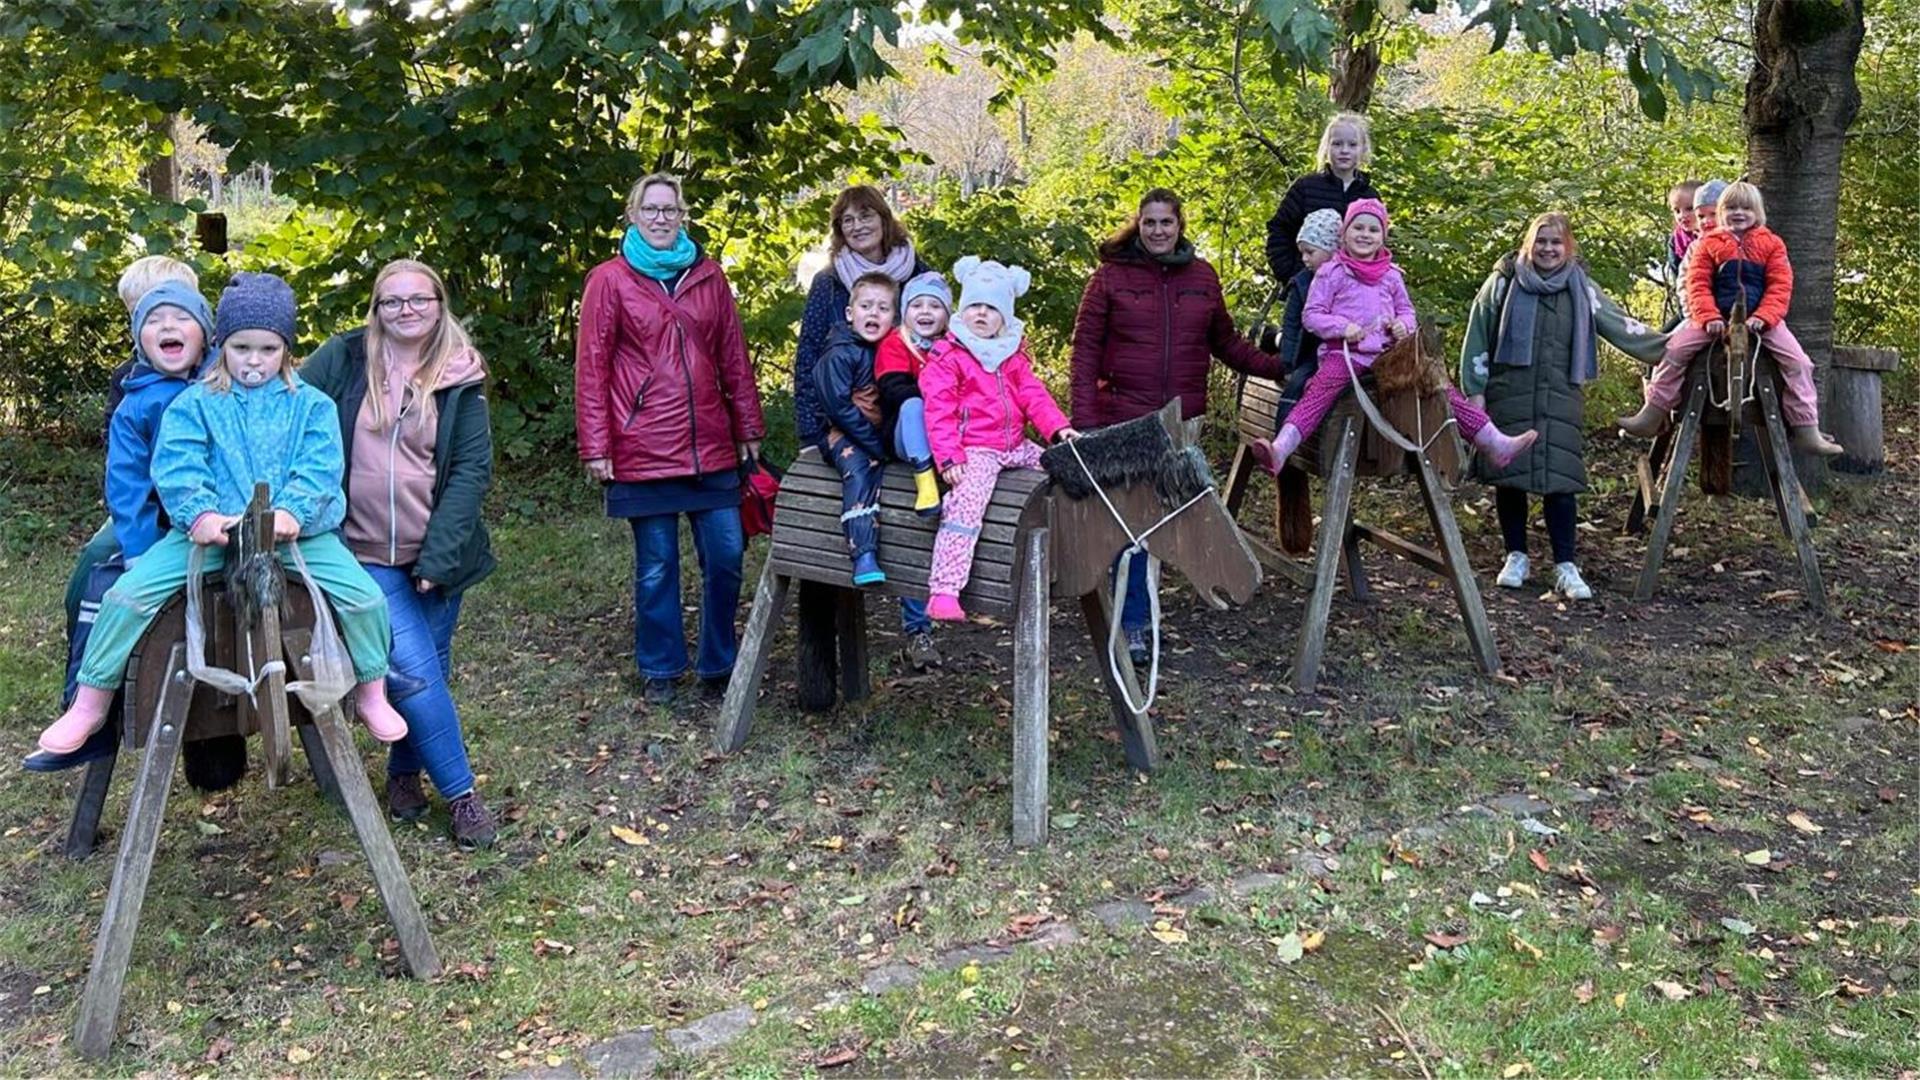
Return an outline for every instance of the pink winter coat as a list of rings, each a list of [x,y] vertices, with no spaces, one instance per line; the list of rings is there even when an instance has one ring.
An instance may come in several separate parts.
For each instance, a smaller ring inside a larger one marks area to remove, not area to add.
[[[1367,333],[1350,347],[1355,364],[1367,368],[1393,341],[1386,328],[1396,319],[1404,322],[1410,333],[1415,326],[1415,313],[1399,268],[1390,268],[1375,285],[1363,283],[1349,268],[1337,260],[1327,262],[1315,275],[1302,312],[1303,328],[1321,339],[1320,358],[1323,363],[1342,357],[1342,341],[1348,323],[1359,324]]]
[[[919,376],[928,438],[937,466],[943,470],[965,462],[967,449],[980,448],[1009,453],[1022,441],[1029,423],[1049,442],[1069,422],[1032,368],[1025,341],[993,374],[986,371],[964,345],[950,335],[934,345]]]

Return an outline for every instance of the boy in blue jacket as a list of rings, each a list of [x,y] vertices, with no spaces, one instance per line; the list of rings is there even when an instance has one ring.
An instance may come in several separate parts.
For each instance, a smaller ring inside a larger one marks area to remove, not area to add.
[[[228,531],[248,506],[255,483],[267,483],[273,507],[274,538],[282,565],[292,566],[295,546],[335,611],[354,667],[356,710],[376,738],[389,743],[404,737],[407,727],[384,693],[391,634],[383,592],[349,552],[338,531],[345,515],[342,440],[334,401],[295,376],[289,354],[295,335],[293,290],[272,274],[242,272],[224,290],[214,322],[221,362],[178,395],[162,416],[152,452],[151,479],[171,523],[105,596],[80,668],[75,698],[66,712],[40,735],[40,748],[50,754],[72,753],[101,728],[133,648],[166,601],[185,584],[191,549],[206,546],[208,571],[222,564]]]
[[[873,367],[877,346],[894,328],[899,285],[886,273],[872,272],[854,280],[844,322],[833,327],[812,373],[827,427],[821,446],[823,456],[841,473],[843,485],[842,527],[847,537],[853,568],[852,581],[857,586],[880,585],[887,580],[877,561],[877,513],[884,464],[889,457],[887,442],[881,433],[882,409]]]

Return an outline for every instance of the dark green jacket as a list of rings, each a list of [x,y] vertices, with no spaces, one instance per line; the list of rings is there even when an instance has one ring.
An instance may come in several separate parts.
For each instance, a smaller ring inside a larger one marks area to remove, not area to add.
[[[434,393],[438,419],[434,454],[435,474],[432,509],[420,552],[411,572],[415,578],[433,581],[456,593],[483,579],[495,567],[489,536],[481,516],[483,501],[493,477],[493,444],[484,383],[474,382],[440,389]],[[302,379],[324,391],[336,404],[346,460],[351,464],[357,416],[367,391],[365,329],[356,329],[329,339],[297,369]],[[350,483],[350,464],[343,484]]]

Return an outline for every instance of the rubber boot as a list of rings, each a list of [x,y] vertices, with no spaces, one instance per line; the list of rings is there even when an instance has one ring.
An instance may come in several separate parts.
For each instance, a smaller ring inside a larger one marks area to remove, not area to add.
[[[1819,431],[1816,425],[1807,425],[1792,428],[1789,441],[1794,449],[1821,456],[1835,456],[1844,453],[1843,447],[1825,434]]]
[[[1657,437],[1666,424],[1669,416],[1669,412],[1648,401],[1637,413],[1617,418],[1616,423],[1621,430],[1637,438],[1650,439]]]
[[[57,720],[43,731],[38,740],[39,748],[51,754],[70,754],[78,750],[92,734],[104,725],[114,696],[114,691],[81,684],[77,686],[73,703]]]
[[[1252,451],[1256,460],[1264,470],[1273,475],[1277,475],[1291,454],[1298,449],[1304,438],[1299,429],[1289,422],[1283,426],[1271,443],[1255,441],[1252,445]]]
[[[937,515],[942,507],[935,471],[929,466],[916,468],[914,475],[916,494],[914,505],[915,512],[923,517],[931,517]]]
[[[358,684],[355,693],[355,703],[360,718],[377,740],[386,743],[397,742],[407,734],[407,724],[387,700],[385,685],[387,680],[383,677]]]
[[[1509,436],[1500,431],[1489,422],[1473,438],[1474,445],[1484,452],[1495,467],[1504,468],[1534,443],[1538,436],[1538,430],[1529,430],[1517,436]]]
[[[966,615],[956,595],[948,594],[932,594],[929,599],[926,610],[929,617],[939,621],[965,621]]]

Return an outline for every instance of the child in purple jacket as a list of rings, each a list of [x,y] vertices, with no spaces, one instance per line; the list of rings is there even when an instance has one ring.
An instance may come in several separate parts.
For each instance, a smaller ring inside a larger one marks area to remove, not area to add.
[[[1276,472],[1307,437],[1311,436],[1349,384],[1348,361],[1358,370],[1366,370],[1392,344],[1415,331],[1415,314],[1401,273],[1385,244],[1388,221],[1385,205],[1375,199],[1360,199],[1349,206],[1343,219],[1340,251],[1315,275],[1301,320],[1305,330],[1321,339],[1320,365],[1272,443],[1254,443],[1254,455],[1269,472]],[[1535,430],[1508,437],[1489,422],[1486,411],[1449,385],[1448,398],[1463,435],[1500,467],[1505,467],[1537,439]]]

